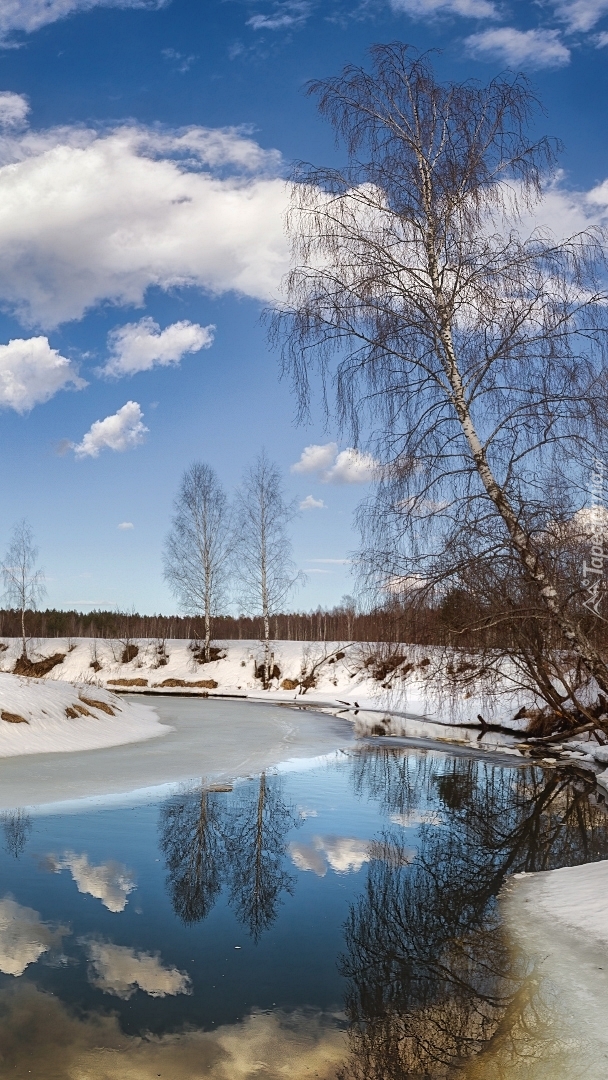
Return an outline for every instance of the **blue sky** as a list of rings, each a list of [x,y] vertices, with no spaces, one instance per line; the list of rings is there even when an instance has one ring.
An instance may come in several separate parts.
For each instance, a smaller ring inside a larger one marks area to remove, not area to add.
[[[363,63],[370,43],[397,39],[442,50],[435,61],[443,78],[487,80],[507,66],[529,73],[546,108],[541,130],[560,138],[566,147],[544,211],[555,226],[566,230],[605,218],[608,206],[607,114],[608,0],[530,3],[471,0],[175,0],[168,3],[82,0],[0,0],[0,451],[2,455],[0,549],[6,546],[13,523],[26,516],[34,528],[47,578],[48,604],[60,607],[133,607],[145,613],[176,610],[161,573],[161,550],[181,472],[195,457],[210,462],[230,491],[263,445],[284,471],[287,494],[305,505],[293,527],[294,553],[309,582],[292,601],[299,609],[333,604],[353,588],[347,559],[356,544],[351,515],[369,489],[370,466],[316,410],[308,427],[295,426],[293,401],[260,325],[261,309],[277,295],[287,258],[280,220],[285,201],[282,177],[294,158],[329,163],[339,151],[303,89],[308,79],[337,73],[345,62]]]

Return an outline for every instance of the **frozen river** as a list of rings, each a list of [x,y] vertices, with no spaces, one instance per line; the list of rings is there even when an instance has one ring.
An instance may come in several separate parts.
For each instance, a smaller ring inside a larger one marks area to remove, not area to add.
[[[354,743],[353,727],[350,722],[310,711],[241,701],[174,697],[153,698],[153,706],[161,721],[171,729],[162,737],[105,749],[77,752],[32,755],[0,759],[0,810],[18,807],[30,807],[142,792],[163,785],[203,778],[210,783],[249,775],[288,759],[311,758]],[[141,697],[141,703],[152,704],[150,697]]]

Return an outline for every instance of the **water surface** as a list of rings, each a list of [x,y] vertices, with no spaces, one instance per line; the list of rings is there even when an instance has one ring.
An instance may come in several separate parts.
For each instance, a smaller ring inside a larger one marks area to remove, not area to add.
[[[223,791],[202,775],[144,802],[32,815],[25,811],[4,812],[0,834],[0,1075],[43,1080],[199,1080],[338,1078],[342,1080],[399,1080],[407,1078],[560,1076],[555,1030],[550,1027],[551,997],[531,962],[504,929],[498,894],[508,875],[608,858],[608,832],[604,808],[595,804],[581,780],[578,791],[558,772],[403,746],[376,744],[331,751],[323,761],[293,760],[288,769],[267,768]],[[553,1072],[537,1071],[549,1059]]]

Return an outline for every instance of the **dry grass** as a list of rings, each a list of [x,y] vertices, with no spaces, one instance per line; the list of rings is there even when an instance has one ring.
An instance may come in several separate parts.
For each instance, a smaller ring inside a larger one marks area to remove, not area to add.
[[[189,688],[198,688],[213,689],[217,688],[219,684],[216,680],[208,680],[188,681],[176,678],[169,678],[159,683],[153,684],[155,688],[176,688],[180,687]]]
[[[125,687],[133,686],[146,687],[148,684],[148,680],[141,678],[125,679],[118,678],[120,679],[112,679],[108,680],[108,685],[120,686]]]
[[[102,711],[114,717],[115,711],[108,703],[87,697],[81,694],[80,699],[85,705]]]
[[[299,683],[297,680],[289,679],[284,679],[281,684],[281,689],[286,690],[295,690],[299,687]]]
[[[30,723],[27,719],[18,714],[13,713],[6,711],[2,711],[0,714],[1,719],[6,722],[14,724],[21,723]]]

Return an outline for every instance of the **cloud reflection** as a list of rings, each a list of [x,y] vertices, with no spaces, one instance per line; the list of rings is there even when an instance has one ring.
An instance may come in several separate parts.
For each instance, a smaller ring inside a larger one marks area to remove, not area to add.
[[[31,908],[21,905],[8,896],[0,901],[0,971],[11,976],[20,976],[30,964],[35,963],[43,953],[47,952],[53,945],[58,944],[66,931],[61,927],[54,929],[42,921],[38,912]]]
[[[155,998],[191,993],[191,981],[188,975],[174,967],[168,968],[163,965],[159,955],[145,952],[136,952],[131,948],[95,940],[84,942],[90,962],[89,980],[96,987],[106,993],[128,1000],[138,989]]]
[[[69,870],[79,892],[90,895],[100,900],[107,909],[117,913],[123,911],[127,903],[127,897],[136,887],[134,875],[126,866],[113,860],[97,865],[90,864],[86,854],[78,855],[67,850],[62,857],[48,856],[45,861],[47,868],[53,872],[58,873],[65,869]]]
[[[4,1075],[18,1077],[77,1077],[89,1080],[156,1080],[159,1074],[172,1080],[187,1080],[204,1075],[207,1080],[244,1080],[262,1074],[265,1080],[333,1080],[346,1052],[344,1033],[337,1029],[334,1019],[318,1012],[254,1013],[240,1023],[220,1027],[217,1032],[191,1031],[161,1036],[131,1036],[123,1034],[115,1015],[89,1013],[84,1016],[73,1015],[55,996],[41,992],[26,983],[21,989],[0,992],[0,1055]]]
[[[371,845],[369,841],[356,838],[329,836],[314,836],[310,844],[293,842],[289,845],[289,851],[292,861],[297,868],[304,871],[311,871],[320,877],[324,877],[329,867],[337,873],[346,873],[357,872],[371,857]]]

